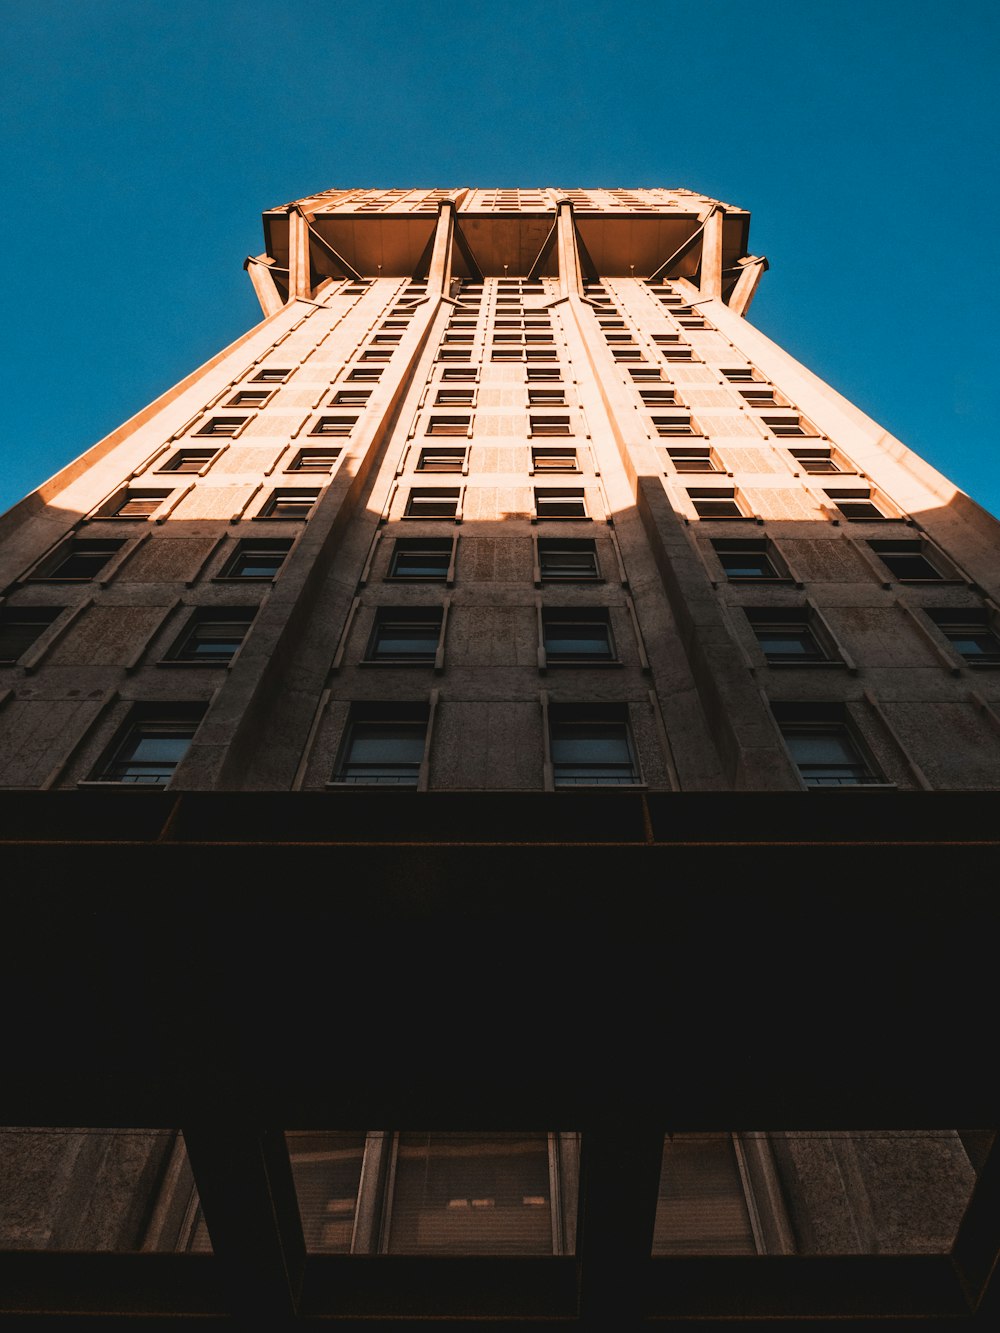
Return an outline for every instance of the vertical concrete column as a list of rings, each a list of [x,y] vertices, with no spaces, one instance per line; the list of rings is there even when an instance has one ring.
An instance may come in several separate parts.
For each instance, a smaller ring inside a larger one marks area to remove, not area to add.
[[[309,231],[306,216],[296,206],[289,211],[289,299],[311,296],[309,245]]]
[[[558,200],[557,205],[557,245],[560,291],[560,297],[583,294],[582,279],[572,203],[568,200]]]
[[[733,312],[741,316],[745,316],[761,278],[768,266],[766,258],[761,257],[748,260],[744,265],[729,299],[728,305]]]
[[[721,298],[722,288],[723,225],[725,215],[721,207],[715,206],[704,222],[703,233],[700,290],[702,298]]]
[[[444,200],[440,204],[427,283],[428,296],[448,294],[451,273],[452,253],[454,234],[455,208],[453,200]]]
[[[258,258],[248,257],[243,266],[248,273],[265,317],[275,314],[284,304],[270,269],[270,265]]]

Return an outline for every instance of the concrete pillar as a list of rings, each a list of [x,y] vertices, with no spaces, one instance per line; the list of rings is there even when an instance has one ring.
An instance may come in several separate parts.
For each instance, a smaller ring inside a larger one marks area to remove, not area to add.
[[[561,297],[584,294],[572,205],[568,200],[560,200],[557,205],[557,244],[560,293]]]
[[[702,298],[720,298],[722,293],[722,271],[724,211],[719,207],[715,207],[704,221],[700,285],[700,290]]]
[[[284,302],[277,288],[270,266],[262,257],[258,258],[248,257],[244,265],[248,273],[265,317],[269,316],[282,308]]]
[[[454,233],[455,208],[453,200],[445,200],[440,204],[427,283],[427,295],[449,295]]]
[[[299,297],[309,298],[311,294],[309,244],[309,230],[306,217],[299,209],[294,208],[289,211],[289,300]]]
[[[769,265],[765,257],[749,259],[743,266],[728,303],[730,309],[740,316],[746,315],[761,278]]]

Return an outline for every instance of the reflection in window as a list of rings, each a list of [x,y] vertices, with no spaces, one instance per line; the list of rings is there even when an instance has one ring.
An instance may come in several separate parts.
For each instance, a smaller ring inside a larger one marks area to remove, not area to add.
[[[652,1247],[653,1255],[716,1254],[755,1254],[756,1248],[743,1185],[731,1134],[677,1134],[665,1140]]]

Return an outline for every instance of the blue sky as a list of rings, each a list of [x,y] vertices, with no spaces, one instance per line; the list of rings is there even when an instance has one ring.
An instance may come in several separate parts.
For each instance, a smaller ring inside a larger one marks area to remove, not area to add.
[[[1000,7],[995,0],[757,0],[639,0],[627,6],[593,0],[474,3],[372,0],[363,5],[286,0],[280,7],[251,0],[0,0],[4,39],[0,80],[0,142],[7,236],[2,356],[9,388],[3,417],[0,509],[4,509],[255,322],[260,314],[241,261],[261,249],[261,209],[333,186],[459,185],[684,186],[752,210],[751,248],[772,261],[751,311],[751,320],[999,515],[1000,455],[994,400],[1000,360],[993,292],[1000,88]]]

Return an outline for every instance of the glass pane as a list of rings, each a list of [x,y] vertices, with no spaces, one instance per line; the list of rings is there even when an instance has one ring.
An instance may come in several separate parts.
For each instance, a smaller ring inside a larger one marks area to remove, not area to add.
[[[602,657],[606,658],[611,656],[608,627],[602,624],[596,624],[563,622],[545,625],[545,647],[548,654],[554,657]]]
[[[439,622],[411,623],[388,622],[378,626],[374,655],[379,658],[431,659],[436,655],[439,633]]]
[[[364,1132],[335,1132],[288,1131],[286,1135],[307,1252],[334,1253],[349,1253],[351,1249],[366,1136]]]
[[[654,1255],[681,1254],[755,1254],[756,1250],[745,1194],[732,1137],[728,1134],[679,1134],[665,1140],[652,1249]]]
[[[398,1136],[388,1242],[389,1253],[408,1254],[526,1255],[553,1253],[548,1136],[544,1134],[497,1133],[492,1135],[403,1133]]]

